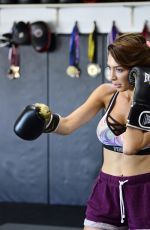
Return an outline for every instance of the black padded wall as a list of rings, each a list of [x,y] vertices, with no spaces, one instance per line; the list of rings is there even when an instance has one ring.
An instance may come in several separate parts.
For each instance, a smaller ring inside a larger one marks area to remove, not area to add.
[[[0,118],[1,135],[0,140],[0,202],[18,202],[56,204],[83,205],[86,203],[88,197],[93,183],[102,162],[102,147],[96,136],[96,127],[101,116],[101,112],[88,124],[68,136],[62,136],[54,134],[44,134],[34,141],[26,141],[22,140],[15,135],[13,131],[13,125],[19,112],[28,104],[40,102],[50,105],[52,111],[56,112],[63,116],[67,115],[84,102],[92,91],[100,84],[104,81],[103,71],[97,78],[92,78],[87,75],[86,69],[88,62],[87,52],[88,40],[88,36],[80,36],[80,60],[81,76],[77,80],[66,75],[66,71],[69,61],[69,41],[70,37],[65,35],[58,35],[56,50],[49,53],[38,53],[30,46],[20,47],[21,69],[21,78],[17,80],[10,80],[7,78],[8,62],[8,48],[1,48],[0,53],[0,103],[1,107]],[[106,57],[104,54],[106,43],[105,36],[99,36],[98,43],[98,59],[101,67],[104,67]]]

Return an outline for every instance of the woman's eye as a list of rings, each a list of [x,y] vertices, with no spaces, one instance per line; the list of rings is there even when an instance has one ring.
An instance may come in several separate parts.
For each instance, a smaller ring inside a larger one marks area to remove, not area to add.
[[[121,73],[124,71],[122,68],[116,68],[116,72]]]

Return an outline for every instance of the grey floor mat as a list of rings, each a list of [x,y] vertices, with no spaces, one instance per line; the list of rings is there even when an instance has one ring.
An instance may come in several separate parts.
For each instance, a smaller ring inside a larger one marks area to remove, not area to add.
[[[5,224],[0,226],[0,230],[83,230],[80,228],[64,227],[48,226],[46,226],[34,225],[18,224]]]

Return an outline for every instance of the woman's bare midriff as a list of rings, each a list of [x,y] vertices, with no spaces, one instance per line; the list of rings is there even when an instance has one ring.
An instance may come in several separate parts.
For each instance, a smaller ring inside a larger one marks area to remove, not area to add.
[[[115,152],[107,149],[104,149],[104,159],[102,167],[102,171],[105,173],[110,174],[116,176],[132,176],[141,174],[148,173],[150,172],[150,155],[126,155],[122,153]]]

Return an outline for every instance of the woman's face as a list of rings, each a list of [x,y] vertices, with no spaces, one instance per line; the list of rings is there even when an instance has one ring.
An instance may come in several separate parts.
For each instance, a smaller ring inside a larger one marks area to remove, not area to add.
[[[119,66],[121,65],[117,63],[111,55],[109,52],[108,57],[108,61],[107,63],[109,71],[110,76],[109,77],[112,82],[112,84],[114,87],[115,88],[119,91],[125,91],[129,89],[132,89],[132,87],[129,82],[128,80],[128,76],[129,70],[124,68],[125,67]]]

